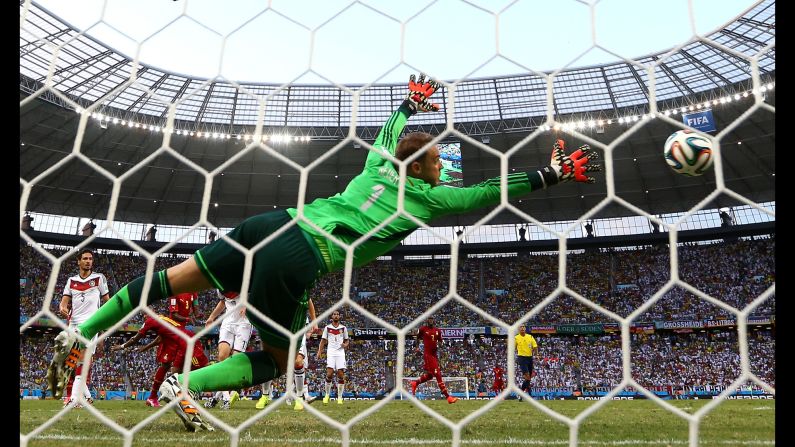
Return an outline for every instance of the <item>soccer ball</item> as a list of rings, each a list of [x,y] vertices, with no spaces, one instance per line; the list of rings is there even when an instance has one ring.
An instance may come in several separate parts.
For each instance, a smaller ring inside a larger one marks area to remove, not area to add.
[[[679,130],[669,136],[664,145],[664,157],[669,166],[677,173],[692,176],[700,176],[711,166],[713,162],[711,141],[705,137],[695,133],[691,130]]]

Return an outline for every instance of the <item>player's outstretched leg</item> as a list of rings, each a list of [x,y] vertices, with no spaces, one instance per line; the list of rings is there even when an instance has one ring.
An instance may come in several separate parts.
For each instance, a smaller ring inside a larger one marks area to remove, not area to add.
[[[454,397],[455,396],[450,395],[444,382],[440,372],[436,368],[434,375],[436,379],[439,388],[442,394],[445,396],[448,403],[452,404],[458,401],[458,398]]]
[[[76,333],[69,329],[61,331],[55,338],[53,349],[53,355],[47,371],[47,379],[54,399],[59,399],[62,397],[64,390],[76,368],[78,360],[81,358],[82,352]]]
[[[188,431],[193,432],[200,428],[210,431],[214,431],[213,427],[202,420],[197,408],[186,399],[182,398],[182,390],[178,380],[178,374],[174,373],[167,378],[160,387],[160,400],[167,402],[174,400],[178,400],[178,404],[174,408],[175,413],[179,416]],[[199,395],[191,395],[195,401]]]

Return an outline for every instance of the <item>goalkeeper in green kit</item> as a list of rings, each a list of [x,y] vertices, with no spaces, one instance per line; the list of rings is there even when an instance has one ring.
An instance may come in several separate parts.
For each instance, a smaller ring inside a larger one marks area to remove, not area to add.
[[[406,166],[404,209],[420,221],[428,222],[438,217],[495,205],[500,202],[500,177],[473,186],[458,188],[438,186],[441,170],[438,147],[434,146],[417,155],[433,139],[431,135],[419,132],[408,134],[397,142],[408,120],[414,113],[438,111],[439,107],[428,99],[440,85],[421,74],[418,79],[411,75],[406,99],[382,127],[367,157],[363,171],[352,180],[343,192],[329,198],[315,200],[304,207],[304,217],[345,244],[349,245],[396,214],[400,170],[384,154],[402,161],[412,158]],[[318,278],[328,273],[344,269],[346,251],[300,220],[253,254],[248,299],[253,307],[294,334],[304,327],[309,291]],[[256,327],[263,341],[263,351],[241,353],[216,364],[191,372],[188,392],[195,400],[202,392],[246,388],[279,377],[287,368],[289,339],[249,311],[248,318]],[[213,288],[225,291],[239,291],[243,280],[244,255],[222,238],[197,251],[192,258],[154,275],[146,300],[150,304],[179,293],[200,291]],[[602,166],[588,163],[598,155],[585,145],[569,155],[564,154],[564,140],[556,140],[550,164],[529,172],[509,174],[507,179],[508,195],[513,198],[566,181],[595,182],[585,173],[600,170]],[[81,336],[89,339],[123,319],[140,305],[144,282],[143,275],[123,287],[88,320],[77,327]],[[355,248],[353,264],[363,266],[388,252],[419,227],[414,221],[399,215]],[[262,214],[249,218],[226,236],[249,249],[295,219],[298,211],[292,208]],[[47,374],[55,399],[59,398],[73,371],[71,358],[80,353],[83,346],[74,332],[64,330],[55,338],[55,351]],[[172,374],[159,389],[161,401],[180,400],[174,408],[188,430],[214,429],[202,420],[196,407],[182,395],[183,374]]]

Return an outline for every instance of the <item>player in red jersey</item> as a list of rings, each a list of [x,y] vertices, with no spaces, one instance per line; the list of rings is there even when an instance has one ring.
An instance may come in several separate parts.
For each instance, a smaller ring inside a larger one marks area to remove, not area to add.
[[[173,320],[184,326],[192,322],[191,314],[193,314],[193,324],[201,319],[197,309],[198,305],[198,293],[194,292],[188,292],[175,295],[169,298],[169,317]]]
[[[494,374],[494,381],[492,386],[492,390],[497,394],[503,391],[505,387],[504,376],[504,370],[500,366],[496,366],[493,370]]]
[[[137,348],[137,352],[144,352],[158,345],[157,360],[160,365],[154,377],[152,390],[149,397],[145,402],[147,406],[158,407],[157,392],[168,371],[177,372],[183,365],[187,344],[180,336],[166,326],[171,326],[192,337],[194,333],[180,325],[180,323],[168,317],[161,315],[157,318],[147,317],[141,329],[129,340],[122,344],[114,346],[110,349],[114,351],[124,350],[135,344],[150,331],[154,332],[157,336],[154,340],[146,345]],[[194,345],[191,367],[192,370],[206,366],[209,362],[203,350],[201,343],[197,341]]]
[[[433,317],[429,317],[425,326],[421,326],[418,330],[418,336],[422,338],[423,348],[424,372],[418,381],[411,381],[411,390],[412,394],[416,394],[417,386],[435,377],[440,390],[450,404],[456,402],[458,398],[449,395],[446,386],[443,381],[439,366],[437,351],[438,349],[438,343],[442,338],[441,330],[435,326]]]

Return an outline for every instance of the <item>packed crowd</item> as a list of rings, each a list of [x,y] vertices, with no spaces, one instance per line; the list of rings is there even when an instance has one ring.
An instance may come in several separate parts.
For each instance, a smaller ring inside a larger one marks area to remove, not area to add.
[[[640,249],[568,254],[566,287],[609,311],[625,317],[647,301],[670,280],[671,260],[667,246]],[[470,258],[458,262],[457,295],[509,324],[523,317],[556,289],[558,280],[558,256],[542,254],[522,254],[516,257]],[[710,334],[633,334],[633,376],[641,385],[727,384],[739,374],[739,358],[735,335],[724,338]],[[759,239],[707,245],[679,246],[678,259],[681,280],[712,297],[741,310],[775,282],[775,239]],[[353,270],[350,297],[368,312],[398,327],[405,326],[450,293],[449,261],[383,261]],[[534,386],[608,386],[622,381],[620,340],[614,337],[541,337]],[[445,376],[467,376],[473,389],[482,379],[490,384],[493,366],[505,366],[505,340],[494,337],[445,341],[440,354]],[[154,353],[117,355],[101,348],[93,369],[92,382],[98,387],[148,389],[155,369]],[[384,360],[396,356],[395,341],[355,340],[349,349],[349,391],[376,392],[385,390]],[[723,318],[732,314],[676,284],[634,320],[639,321]],[[41,310],[52,267],[48,260],[25,243],[20,245],[20,275],[26,282],[20,289],[20,315],[31,317]],[[614,321],[564,292],[527,321],[532,325]],[[94,270],[106,275],[112,295],[119,287],[145,272],[147,259],[136,254],[97,253]],[[25,332],[20,339],[20,386],[42,386],[47,360],[36,353],[47,352],[46,340]],[[769,331],[753,332],[751,351],[752,372],[774,386],[775,342]],[[451,301],[434,314],[437,325],[443,327],[481,326],[494,324],[460,303]],[[311,295],[320,314],[342,297],[343,273],[335,273],[319,280]],[[318,341],[310,338],[310,390],[323,390],[324,363],[315,360]],[[56,314],[65,280],[77,271],[72,258],[66,258],[59,272],[50,308]],[[350,329],[380,326],[349,306],[342,306],[343,321]],[[219,300],[214,290],[200,294],[198,313],[200,326]],[[419,376],[422,358],[410,346],[407,352],[405,375]],[[776,312],[774,295],[758,305],[752,314],[772,315]],[[168,255],[157,258],[155,271],[180,262],[185,256]],[[215,360],[217,335],[204,338],[208,358]],[[165,301],[151,307],[156,313],[166,313]],[[141,324],[144,316],[138,312],[128,323]],[[55,248],[49,251],[58,258],[66,252]],[[120,340],[115,334],[106,343]],[[259,346],[255,337],[248,346]]]
[[[671,262],[668,247],[654,247],[644,249],[571,254],[567,258],[567,287],[608,311],[626,317],[649,300],[670,281]],[[487,258],[471,258],[459,263],[457,291],[459,296],[505,322],[512,323],[522,318],[556,289],[558,284],[558,256],[525,254],[515,257]],[[743,309],[775,282],[774,239],[764,239],[707,245],[683,246],[679,248],[679,270],[681,280],[710,296],[738,309]],[[449,293],[449,261],[424,261],[420,263],[375,263],[355,270],[352,277],[351,298],[366,309],[390,323],[404,326]],[[679,285],[674,285],[634,320],[639,321],[723,318],[733,316],[730,312],[697,296]],[[532,324],[615,322],[606,314],[590,308],[565,291],[544,307],[528,321]],[[449,305],[436,314],[439,326],[473,326],[485,324],[485,320],[460,305]],[[324,277],[313,292],[316,304],[324,310],[342,297],[342,274]],[[755,308],[754,315],[771,315],[775,313],[775,297],[771,296]],[[357,312],[346,317],[352,326],[369,324]]]
[[[581,296],[624,318],[647,301],[670,280],[670,253],[664,246],[644,249],[571,254],[567,258],[567,286]],[[459,263],[457,278],[457,294],[495,317],[510,323],[519,320],[557,288],[558,256],[525,254],[517,257],[487,258],[471,258]],[[681,279],[704,293],[741,310],[775,282],[774,238],[708,245],[679,247],[679,270]],[[394,325],[405,326],[449,293],[449,261],[385,261],[354,269],[351,286],[351,298],[371,313]],[[635,321],[719,318],[731,316],[729,312],[707,301],[678,285],[673,285]],[[28,281],[20,296],[20,314],[32,316],[41,309],[51,267],[48,261],[29,246],[23,244],[20,251],[21,276]],[[573,295],[563,292],[528,321],[532,324],[610,322],[610,317],[581,303]],[[94,271],[105,273],[112,291],[145,272],[146,259],[137,255],[102,254],[98,255]],[[311,293],[319,310],[327,309],[342,297],[343,275],[339,272],[320,279]],[[445,306],[436,314],[439,326],[473,326],[487,324],[486,320],[458,303]],[[56,312],[65,278],[74,273],[73,265],[65,261],[60,271],[50,308]],[[218,301],[214,290],[200,294],[198,314],[205,319]],[[775,298],[771,296],[755,308],[754,314],[771,316],[775,311]],[[350,312],[346,317],[350,327],[362,327],[374,325],[358,312]],[[158,258],[155,271],[182,261],[183,257],[169,255]],[[157,312],[165,312],[164,303],[156,303],[153,308]],[[140,316],[131,321],[140,325]]]
[[[670,386],[729,385],[741,374],[739,348],[736,331],[715,332],[632,334],[631,347],[632,377],[643,386]],[[596,337],[538,336],[539,354],[534,361],[535,375],[531,384],[536,388],[573,387],[579,389],[616,386],[623,380],[620,337],[615,334]],[[506,339],[467,337],[459,340],[445,340],[440,344],[439,357],[443,375],[449,377],[468,377],[471,392],[481,380],[491,387],[494,367],[499,366],[507,371]],[[353,340],[347,352],[346,390],[358,393],[388,392],[387,362],[396,360],[397,348],[395,340]],[[92,368],[92,386],[98,389],[128,389],[149,390],[156,367],[154,349],[142,354],[129,351],[123,354],[100,349]],[[20,387],[39,388],[46,384],[44,376],[48,360],[36,353],[45,351],[50,340],[45,337],[23,336],[20,341]],[[749,333],[749,356],[751,372],[771,386],[775,388],[775,339],[768,329]],[[324,390],[325,361],[316,359],[318,339],[309,339],[307,345],[309,353],[307,382],[311,393]],[[408,341],[406,349],[404,377],[416,377],[422,374],[422,354],[416,351],[416,341]],[[216,360],[217,340],[210,337],[202,340],[209,359]],[[110,337],[105,343],[122,343],[121,337]],[[450,389],[464,391],[459,383]],[[517,368],[516,381],[520,384],[521,378]],[[249,346],[255,346],[259,343],[255,338]],[[284,391],[283,379],[277,387]],[[248,390],[247,394],[255,393],[256,388]]]

